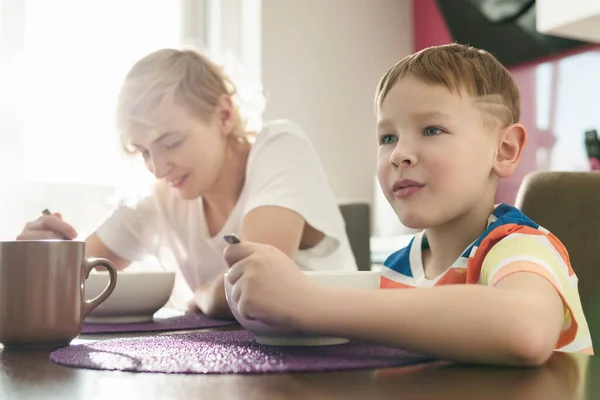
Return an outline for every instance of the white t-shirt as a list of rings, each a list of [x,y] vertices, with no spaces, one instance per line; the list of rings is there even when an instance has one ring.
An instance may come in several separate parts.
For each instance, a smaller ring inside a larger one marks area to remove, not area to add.
[[[245,184],[238,202],[219,233],[211,238],[206,225],[202,199],[182,200],[166,185],[158,183],[152,195],[133,207],[122,205],[95,231],[104,244],[112,251],[123,258],[136,261],[151,255],[157,257],[165,267],[180,272],[191,290],[212,280],[228,268],[222,255],[226,244],[222,235],[240,232],[242,221],[249,212],[261,206],[280,206],[294,211],[301,215],[307,223],[324,234],[325,238],[313,248],[297,251],[293,258],[302,270],[356,270],[357,266],[346,234],[344,221],[324,171],[315,150],[303,131],[297,125],[285,120],[277,120],[264,125],[250,151],[247,163]]]

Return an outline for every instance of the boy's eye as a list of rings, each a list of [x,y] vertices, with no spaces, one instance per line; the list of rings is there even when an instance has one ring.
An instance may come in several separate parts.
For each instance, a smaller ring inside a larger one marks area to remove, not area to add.
[[[381,138],[381,144],[388,144],[395,143],[397,140],[396,136],[388,134],[387,135],[383,135]]]
[[[423,130],[423,134],[426,136],[434,136],[439,134],[443,132],[441,129],[434,127],[427,127]]]

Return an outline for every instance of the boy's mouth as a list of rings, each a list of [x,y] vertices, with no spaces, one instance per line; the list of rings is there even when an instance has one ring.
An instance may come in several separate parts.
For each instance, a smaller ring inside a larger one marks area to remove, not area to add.
[[[396,198],[401,199],[406,198],[416,193],[422,189],[425,185],[425,184],[415,181],[407,179],[402,179],[395,182],[392,188],[393,193]]]

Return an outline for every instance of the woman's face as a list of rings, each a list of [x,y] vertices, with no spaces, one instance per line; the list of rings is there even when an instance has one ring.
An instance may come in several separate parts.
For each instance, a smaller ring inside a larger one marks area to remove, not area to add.
[[[224,99],[209,118],[205,120],[193,115],[185,107],[172,103],[162,105],[147,119],[152,129],[142,129],[129,135],[129,139],[133,147],[141,154],[148,169],[157,178],[165,181],[181,199],[194,199],[211,190],[225,165],[229,137],[233,130],[233,116],[230,99]]]

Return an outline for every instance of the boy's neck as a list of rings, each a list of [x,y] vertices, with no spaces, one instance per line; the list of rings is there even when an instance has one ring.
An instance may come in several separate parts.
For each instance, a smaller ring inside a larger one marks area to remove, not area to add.
[[[486,229],[489,216],[494,210],[494,203],[492,198],[490,201],[482,201],[472,207],[465,213],[443,225],[438,226],[426,229],[425,233],[429,244],[429,251],[423,251],[422,261],[425,275],[427,279],[433,279],[446,271],[460,256],[464,250],[480,236]]]

